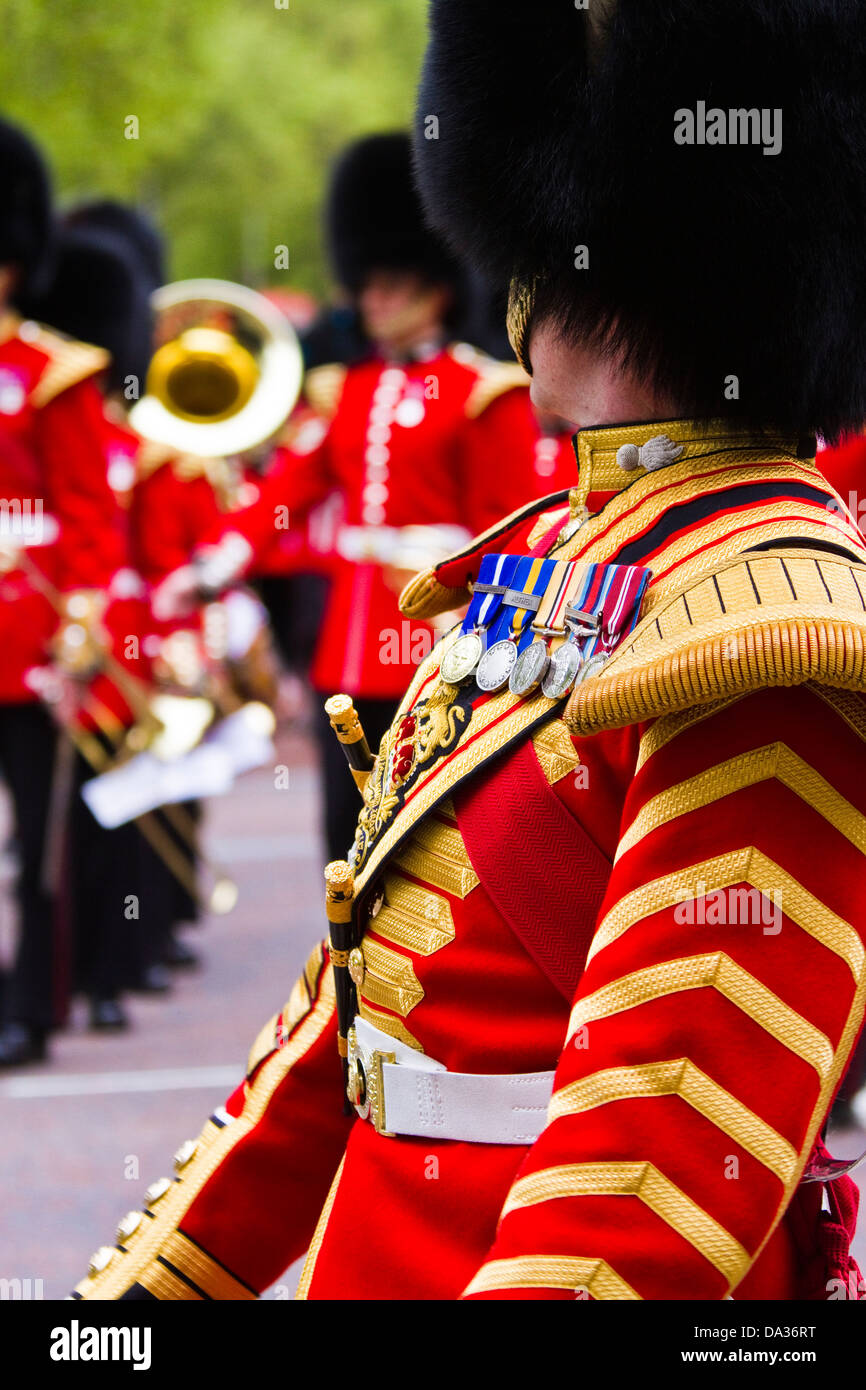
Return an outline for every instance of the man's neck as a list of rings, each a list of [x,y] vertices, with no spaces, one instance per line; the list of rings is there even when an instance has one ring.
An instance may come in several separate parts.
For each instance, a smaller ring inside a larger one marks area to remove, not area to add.
[[[424,361],[438,355],[446,341],[446,335],[441,326],[436,326],[404,340],[377,343],[377,351],[385,360],[399,362]]]

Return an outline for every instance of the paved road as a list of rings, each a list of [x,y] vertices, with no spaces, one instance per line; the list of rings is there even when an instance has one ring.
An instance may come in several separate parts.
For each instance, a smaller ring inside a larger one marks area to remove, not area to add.
[[[91,1251],[111,1238],[118,1218],[140,1202],[145,1185],[170,1170],[172,1153],[182,1140],[197,1133],[205,1117],[236,1085],[248,1047],[265,1018],[283,1003],[312,943],[323,931],[317,791],[310,749],[303,738],[295,734],[282,740],[278,757],[290,769],[288,789],[277,789],[271,769],[245,777],[229,800],[211,803],[205,833],[210,854],[226,862],[241,886],[240,904],[230,917],[209,920],[191,939],[202,950],[203,968],[196,974],[179,975],[171,998],[131,1000],[134,1028],[115,1040],[88,1034],[78,1013],[71,1031],[56,1041],[50,1066],[26,1069],[0,1079],[0,1189],[4,1196],[0,1229],[0,1277],[26,1280],[47,1299],[62,1298],[83,1274]],[[866,1149],[866,1135],[853,1131],[834,1137],[831,1147],[846,1155]],[[857,1237],[861,1265],[866,1269],[866,1218]]]
[[[227,865],[241,888],[239,905],[230,917],[210,918],[188,938],[204,960],[201,971],[178,973],[170,998],[132,997],[129,1002],[134,1028],[113,1039],[90,1034],[79,1010],[70,1031],[55,1041],[50,1065],[23,1069],[0,1078],[0,1190],[4,1195],[0,1234],[0,1278],[40,1279],[44,1298],[62,1298],[84,1273],[92,1250],[111,1239],[119,1216],[139,1204],[146,1184],[171,1170],[171,1156],[181,1141],[197,1134],[205,1118],[237,1085],[249,1046],[266,1018],[284,1003],[314,941],[324,933],[316,782],[309,748],[300,736],[282,740],[278,758],[290,768],[288,788],[276,787],[272,769],[247,775],[228,799],[210,803],[205,834],[209,853]]]

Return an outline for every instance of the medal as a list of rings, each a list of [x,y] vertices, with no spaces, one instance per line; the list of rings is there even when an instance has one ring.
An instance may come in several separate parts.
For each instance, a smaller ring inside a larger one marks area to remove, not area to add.
[[[571,637],[552,653],[547,671],[541,683],[542,693],[549,699],[560,699],[568,692],[578,675],[583,664],[583,656],[575,640]]]
[[[484,652],[482,637],[477,632],[468,632],[461,635],[443,657],[440,670],[442,680],[451,685],[459,685],[473,674]]]
[[[479,662],[475,675],[476,682],[480,689],[488,693],[498,690],[507,683],[518,659],[518,648],[513,638],[508,638],[496,642],[486,651]]]
[[[520,653],[509,677],[509,690],[515,695],[522,697],[537,689],[547,671],[550,659],[546,642],[542,640],[535,640]]]
[[[576,685],[582,684],[584,681],[597,674],[606,663],[609,653],[603,653],[598,651],[585,662],[577,675],[575,682]]]
[[[549,698],[558,699],[563,697],[576,681],[580,680],[585,660],[584,649],[599,630],[601,619],[572,605],[565,610],[565,621],[569,631],[568,638],[553,652],[548,669],[542,684],[542,693]]]

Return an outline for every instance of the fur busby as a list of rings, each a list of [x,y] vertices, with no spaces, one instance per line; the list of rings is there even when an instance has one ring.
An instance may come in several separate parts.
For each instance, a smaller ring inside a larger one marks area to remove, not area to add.
[[[584,9],[568,3],[541,7],[535,16],[516,0],[431,0],[431,33],[416,118],[416,165],[428,214],[453,247],[494,278],[513,281],[533,304],[532,314],[556,321],[566,339],[607,350],[679,404],[682,414],[710,417],[739,412],[754,423],[835,437],[866,422],[866,9],[860,0],[591,0]]]
[[[153,291],[166,283],[165,251],[163,238],[152,220],[137,208],[112,199],[101,199],[78,205],[67,212],[64,220],[69,225],[87,227],[106,233],[124,243],[130,253],[140,261],[142,270]]]
[[[460,272],[457,262],[436,233],[427,225],[412,174],[411,142],[408,134],[397,132],[369,136],[349,146],[338,161],[333,172],[326,209],[326,231],[335,278],[351,293],[357,294],[370,271],[383,270],[415,271],[435,282],[459,284]]]
[[[51,187],[47,168],[38,149],[22,130],[0,118],[0,265],[15,265],[19,271],[18,291],[26,293],[32,288],[37,288],[41,277],[48,273],[51,245]]]
[[[128,376],[134,375],[141,384],[145,380],[152,349],[151,285],[121,241],[108,233],[77,226],[61,225],[56,232],[53,278],[44,292],[24,298],[19,306],[27,316],[72,337],[106,349],[112,357],[107,379],[108,389],[122,389]]]

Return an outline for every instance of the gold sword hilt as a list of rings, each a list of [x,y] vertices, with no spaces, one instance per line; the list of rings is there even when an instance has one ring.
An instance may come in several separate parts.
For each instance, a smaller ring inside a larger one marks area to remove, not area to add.
[[[373,765],[374,760],[352,698],[345,694],[335,694],[326,701],[324,707],[331,724],[343,749],[351,774],[362,796]]]

